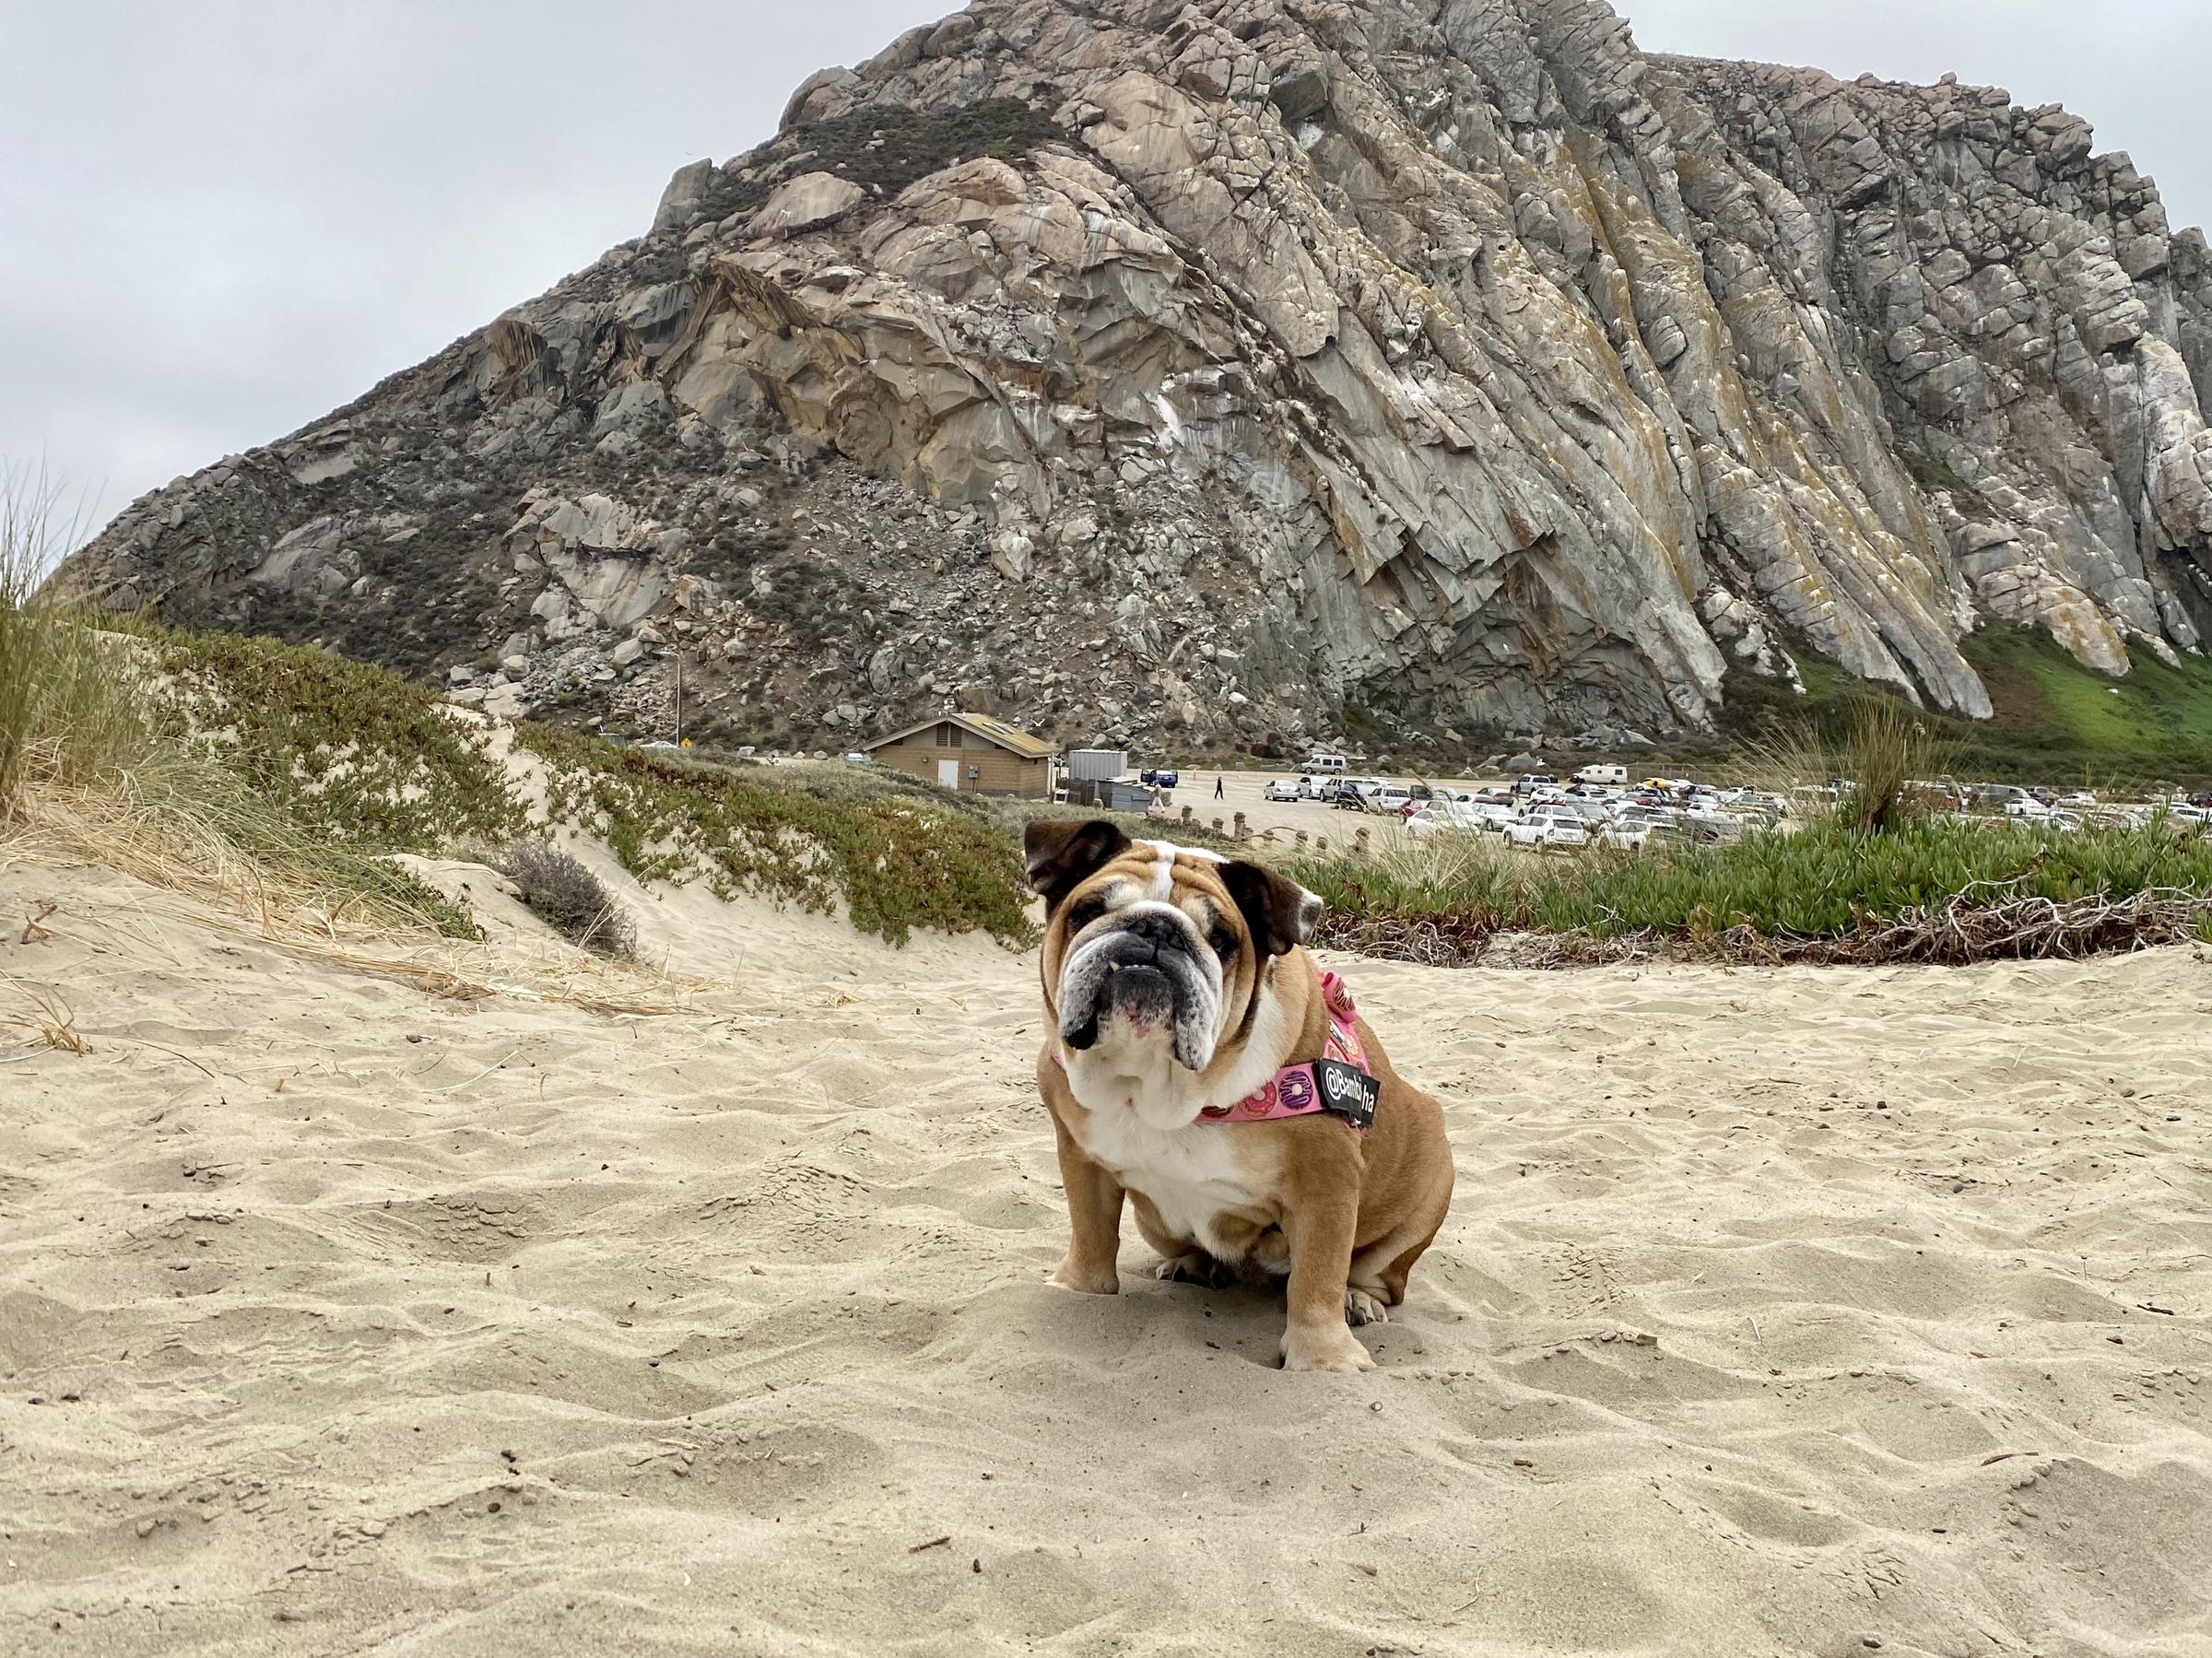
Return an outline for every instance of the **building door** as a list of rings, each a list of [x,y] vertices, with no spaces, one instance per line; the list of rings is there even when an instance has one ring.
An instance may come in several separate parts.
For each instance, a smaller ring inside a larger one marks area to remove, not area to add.
[[[937,762],[938,783],[946,789],[957,791],[960,785],[960,763],[957,760],[941,760]]]

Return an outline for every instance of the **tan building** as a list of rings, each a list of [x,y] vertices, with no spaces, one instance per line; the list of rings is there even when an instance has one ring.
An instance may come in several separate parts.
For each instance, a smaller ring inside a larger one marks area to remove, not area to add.
[[[978,714],[945,714],[865,746],[871,760],[951,789],[1033,799],[1050,797],[1052,746],[1000,721]]]

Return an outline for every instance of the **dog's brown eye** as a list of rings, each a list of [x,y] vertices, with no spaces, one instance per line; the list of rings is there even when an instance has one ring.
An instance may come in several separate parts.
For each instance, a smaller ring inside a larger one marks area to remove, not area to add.
[[[1224,927],[1218,925],[1208,933],[1208,942],[1216,954],[1225,961],[1234,956],[1238,947],[1238,942],[1234,934]]]
[[[1074,904],[1068,912],[1067,924],[1070,934],[1078,933],[1101,917],[1105,910],[1103,901],[1096,898],[1088,898]]]

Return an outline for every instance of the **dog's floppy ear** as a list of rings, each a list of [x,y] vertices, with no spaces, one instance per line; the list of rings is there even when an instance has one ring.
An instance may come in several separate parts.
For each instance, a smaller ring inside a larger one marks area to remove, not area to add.
[[[1287,877],[1250,862],[1229,862],[1220,870],[1221,878],[1253,935],[1255,948],[1263,958],[1282,955],[1311,939],[1323,908],[1321,898]]]
[[[1046,899],[1048,909],[1057,907],[1078,885],[1133,844],[1120,828],[1109,820],[1032,819],[1024,829],[1025,871],[1030,886]]]

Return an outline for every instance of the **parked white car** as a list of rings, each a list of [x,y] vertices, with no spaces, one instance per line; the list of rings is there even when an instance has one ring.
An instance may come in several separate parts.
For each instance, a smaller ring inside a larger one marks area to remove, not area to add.
[[[1591,836],[1591,822],[1569,805],[1538,805],[1524,817],[1503,825],[1501,832],[1507,843],[1525,847],[1581,847],[1588,845]]]
[[[1410,790],[1406,785],[1388,784],[1364,794],[1363,809],[1370,813],[1385,816],[1400,816],[1412,800]]]
[[[1263,792],[1263,799],[1268,802],[1292,802],[1304,798],[1299,784],[1286,780],[1274,780],[1267,783]]]
[[[1417,838],[1449,832],[1475,834],[1495,832],[1515,818],[1511,807],[1457,800],[1432,798],[1429,804],[1406,819],[1406,829]]]
[[[1612,820],[1600,829],[1597,839],[1599,844],[1618,849],[1641,851],[1650,840],[1653,829],[1672,823],[1675,815],[1669,811],[1630,805],[1622,808]]]
[[[1789,813],[1788,802],[1783,796],[1743,789],[1722,796],[1725,807],[1749,822],[1754,820],[1770,827],[1781,822]]]

